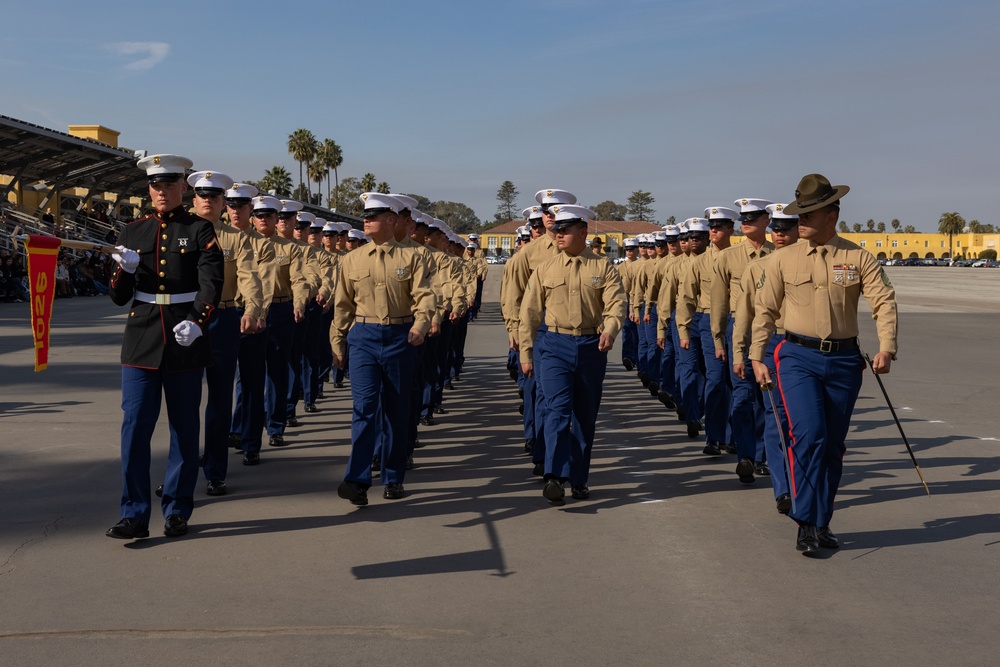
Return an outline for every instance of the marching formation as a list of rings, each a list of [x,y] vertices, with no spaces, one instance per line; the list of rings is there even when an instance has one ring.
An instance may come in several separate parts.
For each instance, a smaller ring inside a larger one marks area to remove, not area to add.
[[[154,155],[138,162],[147,175],[154,214],[128,225],[119,238],[109,293],[116,305],[130,305],[122,348],[122,488],[120,520],[106,535],[121,539],[146,538],[151,515],[150,442],[164,397],[170,422],[170,451],[160,495],[167,537],[186,534],[201,468],[209,495],[225,495],[230,447],[240,451],[243,465],[259,465],[265,433],[269,447],[283,447],[285,432],[316,411],[323,392],[350,386],[352,451],[337,495],[355,505],[366,505],[374,477],[379,475],[385,500],[403,498],[405,478],[419,444],[418,428],[435,424],[446,393],[462,373],[468,324],[478,313],[488,266],[472,233],[467,243],[442,221],[419,211],[409,195],[362,193],[364,230],[316,217],[297,202],[268,196],[217,171],[190,171],[194,163],[176,155]],[[814,173],[803,178],[788,205],[757,198],[737,199],[734,207],[713,206],[675,226],[624,241],[626,259],[617,267],[587,235],[595,214],[564,189],[541,189],[524,215],[515,252],[503,269],[500,302],[509,341],[508,368],[522,398],[523,446],[549,504],[590,498],[590,464],[608,357],[620,334],[623,364],[650,394],[675,413],[692,440],[703,436],[705,456],[735,455],[734,473],[743,485],[770,478],[777,510],[797,522],[796,548],[809,557],[839,545],[830,527],[851,415],[865,365],[858,342],[857,302],[864,295],[876,321],[880,347],[870,366],[875,373],[887,373],[896,352],[896,296],[884,272],[868,252],[836,235],[840,199],[850,190]],[[202,447],[200,409],[203,377],[208,388]],[[182,205],[188,185],[193,189],[193,214]],[[731,243],[739,222],[743,242]]]
[[[352,453],[339,494],[356,505],[365,505],[373,474],[382,476],[385,499],[404,496],[403,480],[419,444],[418,425],[435,425],[435,415],[443,412],[444,391],[462,374],[467,324],[477,313],[488,268],[484,258],[476,256],[475,235],[468,244],[442,221],[417,211],[415,200],[404,195],[363,194],[365,234],[345,223],[323,220],[304,210],[301,203],[265,195],[216,171],[189,172],[194,163],[177,155],[154,155],[138,162],[147,175],[154,214],[129,224],[119,238],[110,290],[114,303],[131,306],[122,347],[122,492],[119,522],[106,532],[111,538],[146,538],[151,515],[150,442],[163,398],[166,402],[170,426],[170,446],[165,480],[154,492],[161,498],[165,536],[186,535],[200,468],[207,479],[207,495],[225,495],[230,446],[241,452],[243,466],[259,465],[265,431],[270,447],[283,447],[286,428],[300,425],[299,403],[304,413],[314,413],[325,386],[341,390],[349,380],[352,400]],[[203,448],[199,445],[202,378],[208,386]],[[188,185],[193,189],[193,213],[186,212],[183,202]]]
[[[505,269],[501,299],[509,339],[508,368],[523,400],[524,450],[532,456],[533,472],[544,480],[543,496],[552,503],[563,504],[567,484],[574,499],[587,499],[589,463],[608,352],[621,330],[623,366],[636,371],[642,387],[676,414],[693,440],[703,436],[705,456],[736,455],[735,474],[742,485],[770,478],[778,513],[790,516],[798,525],[796,549],[810,557],[840,545],[830,526],[850,421],[866,364],[859,352],[857,306],[863,294],[877,323],[879,350],[870,365],[874,373],[887,373],[896,353],[896,304],[891,282],[870,253],[836,235],[840,200],[850,188],[831,185],[821,174],[804,176],[788,206],[758,198],[738,198],[735,207],[710,206],[700,216],[624,242],[626,260],[615,268],[583,243],[593,211],[575,205],[576,197],[564,190],[546,189],[535,195],[539,205],[522,212],[529,224],[519,229],[518,250]],[[737,222],[745,238],[732,244]]]

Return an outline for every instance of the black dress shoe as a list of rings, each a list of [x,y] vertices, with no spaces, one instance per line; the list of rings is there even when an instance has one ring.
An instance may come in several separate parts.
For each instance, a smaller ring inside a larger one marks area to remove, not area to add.
[[[682,404],[677,404],[677,415],[678,421],[686,422],[686,416],[684,408]]]
[[[735,445],[731,443],[726,444],[721,446],[722,451],[727,454],[736,454],[738,450]]]
[[[590,492],[588,487],[585,485],[583,486],[573,486],[571,492],[572,498],[580,500],[587,500],[590,496]]]
[[[433,426],[439,423],[430,416],[426,417],[421,417],[419,420],[419,424],[425,426]]]
[[[705,446],[703,449],[703,453],[707,455],[716,456],[721,454],[718,441],[707,441]]]
[[[819,527],[817,530],[817,536],[819,547],[827,549],[839,549],[839,541],[836,535],[832,533],[828,527]]]
[[[373,458],[372,463],[372,472],[373,476],[380,476],[382,467],[381,462],[381,458],[380,454],[376,454]]]
[[[444,406],[438,405],[437,405],[432,408],[432,413],[435,414],[446,414],[447,410],[442,407]]]
[[[518,407],[518,411],[520,415],[523,415],[524,413],[524,403],[521,403]]]
[[[404,496],[404,489],[402,483],[390,483],[385,485],[383,492],[383,497],[388,500],[399,499]]]
[[[334,382],[334,387],[337,388],[344,388],[344,383],[342,382]]]
[[[212,496],[217,496],[226,495],[227,491],[227,487],[225,481],[221,480],[209,480],[206,490],[206,494]]]
[[[534,438],[526,438],[524,444],[523,450],[525,454],[530,454],[532,453],[535,440]]]
[[[622,362],[625,370],[630,371],[634,370],[635,366],[633,360],[624,357]]]
[[[405,469],[407,470],[411,470],[414,468],[413,457],[412,455],[409,455],[406,460],[405,465]]]
[[[229,447],[236,449],[241,449],[242,447],[241,441],[242,439],[240,434],[236,433],[230,433],[228,437],[228,441]]]
[[[260,464],[260,454],[253,452],[244,453],[242,460],[243,465],[248,466],[252,466]]]
[[[534,476],[544,476],[544,463],[535,463],[533,467],[532,474]]]
[[[519,387],[518,390],[518,395],[519,399],[523,400],[524,398],[524,391],[523,387]]]
[[[670,409],[674,409],[676,406],[673,396],[662,389],[660,389],[657,396],[660,401],[666,408]]]
[[[643,371],[640,371],[638,376],[641,384],[645,387],[647,387],[650,381],[650,377],[649,374]]]
[[[297,427],[301,424],[295,416],[291,416],[286,419],[286,427]]]
[[[417,438],[414,443],[414,449],[417,449],[425,447],[426,445],[427,444],[423,443]]]
[[[286,445],[283,439],[283,435],[279,434],[276,434],[269,437],[269,446],[274,447],[281,447]]]
[[[306,404],[305,404],[304,408],[305,412],[310,413],[314,413],[318,411],[318,409],[315,404],[310,403]]]
[[[323,390],[321,389],[317,391],[317,399],[323,399],[325,398],[325,394]]]
[[[754,465],[754,470],[756,475],[761,476],[770,476],[770,471],[769,467],[766,462],[756,462]]]
[[[543,495],[550,503],[557,504],[561,504],[564,502],[565,492],[561,482],[554,478],[547,480],[543,489]]]
[[[698,437],[700,433],[700,429],[701,425],[699,421],[687,421],[687,433],[688,437],[693,439]]]
[[[750,458],[746,457],[739,461],[736,467],[736,473],[738,476],[741,483],[749,485],[755,483],[754,468],[754,463]]]
[[[186,520],[179,515],[174,514],[167,517],[164,528],[164,535],[168,537],[176,537],[185,535],[188,531],[188,525]]]
[[[519,375],[517,370],[511,370],[509,371],[510,379],[515,381],[517,380]]]
[[[120,520],[117,524],[106,531],[106,536],[117,539],[134,539],[149,537],[148,523],[142,522],[132,518],[126,518]]]
[[[155,491],[155,495],[158,497],[162,498],[164,486],[165,485],[161,484],[156,487]]]
[[[446,380],[444,384],[444,388],[450,390],[454,390],[455,388],[452,382],[452,380],[448,379],[450,380]]]
[[[338,494],[340,498],[348,500],[354,505],[359,506],[364,506],[368,504],[367,493],[367,489],[360,483],[349,481],[343,481],[338,488]]]
[[[803,524],[799,526],[796,544],[796,549],[809,557],[818,557],[820,550],[817,531],[817,527],[811,524]]]
[[[776,507],[778,512],[783,515],[787,515],[792,507],[791,498],[790,494],[786,493],[779,496],[776,500]]]
[[[648,384],[647,388],[652,396],[657,397],[660,389],[659,385],[656,381],[652,381]]]

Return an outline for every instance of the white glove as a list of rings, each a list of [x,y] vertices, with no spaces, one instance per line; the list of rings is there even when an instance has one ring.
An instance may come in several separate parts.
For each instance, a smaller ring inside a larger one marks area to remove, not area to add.
[[[140,258],[138,253],[123,246],[115,246],[116,252],[112,253],[112,258],[118,263],[122,270],[130,274],[135,272],[140,262]]]
[[[186,347],[190,346],[194,341],[202,335],[202,328],[191,320],[184,320],[173,328],[176,340],[181,346]]]

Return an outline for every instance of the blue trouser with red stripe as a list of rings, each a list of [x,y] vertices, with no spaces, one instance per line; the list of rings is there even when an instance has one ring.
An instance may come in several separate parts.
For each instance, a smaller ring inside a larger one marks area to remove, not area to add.
[[[710,320],[708,313],[695,313],[692,321],[699,321],[699,328],[701,339],[701,350],[704,358],[705,374],[704,407],[706,441],[717,441],[724,444],[729,443],[731,432],[729,424],[731,393],[727,363],[716,357],[715,342],[711,329]]]
[[[791,439],[786,412],[779,392],[773,388],[770,392],[771,399],[764,398],[764,446],[767,460],[770,465],[771,473],[770,478],[775,499],[789,492],[788,474],[786,470],[787,461],[781,447],[781,438],[783,438],[787,446]],[[773,380],[777,381],[774,353],[777,346],[784,341],[784,335],[775,333],[769,341],[765,352],[764,363],[770,370]],[[747,373],[751,373],[753,369],[748,366]],[[777,412],[777,421],[774,417]],[[781,426],[779,432],[779,419]]]
[[[634,325],[636,328],[636,335],[637,341],[636,345],[637,352],[636,365],[640,374],[649,372],[647,357],[647,341],[643,327],[642,322],[645,312],[645,304],[641,304],[638,309],[639,323]]]
[[[650,377],[650,381],[660,385],[661,361],[661,351],[657,343],[657,312],[656,303],[647,304],[645,313],[649,316],[649,324],[644,321],[639,325],[642,335],[644,335],[646,342],[646,355],[647,372]]]
[[[732,337],[734,321],[731,315],[728,322],[726,339],[728,360],[728,369],[732,386],[730,423],[732,431],[732,440],[736,447],[738,459],[748,458],[757,462],[771,459],[765,459],[764,442],[764,431],[765,427],[762,397],[751,367],[747,369],[742,379],[732,371],[733,350]],[[773,459],[776,466],[778,459]]]
[[[833,504],[843,472],[843,457],[846,451],[846,439],[854,406],[861,387],[865,364],[857,348],[826,353],[784,341],[777,346],[775,355],[779,386],[789,421],[792,437],[789,455],[792,478],[790,483],[796,506],[789,516],[798,522],[827,527],[833,513]]]

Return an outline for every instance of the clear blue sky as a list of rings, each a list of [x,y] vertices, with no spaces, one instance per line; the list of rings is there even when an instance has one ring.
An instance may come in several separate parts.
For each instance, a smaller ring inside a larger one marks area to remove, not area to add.
[[[122,146],[187,155],[198,167],[224,171],[239,179],[257,179],[273,164],[285,165],[297,181],[299,169],[286,150],[287,135],[301,126],[341,144],[345,157],[340,177],[373,173],[396,190],[467,203],[485,222],[493,219],[500,182],[509,179],[519,188],[523,207],[541,187],[565,187],[590,206],[609,198],[622,204],[636,188],[654,193],[656,218],[699,216],[703,208],[751,196],[787,202],[802,174],[817,171],[852,187],[841,216],[849,222],[897,219],[929,232],[945,210],[995,225],[1000,179],[997,120],[1000,115],[1000,3],[994,1],[789,1],[551,0],[491,2],[285,2],[35,2],[6,6],[0,48],[3,88],[0,113],[64,131],[68,124],[99,123],[121,131]]]

